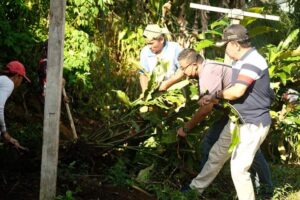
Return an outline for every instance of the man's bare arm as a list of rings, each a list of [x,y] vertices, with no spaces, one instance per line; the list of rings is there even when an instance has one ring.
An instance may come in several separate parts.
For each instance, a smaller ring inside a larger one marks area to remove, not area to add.
[[[213,103],[212,103],[200,107],[189,121],[185,123],[184,127],[185,129],[190,130],[192,129],[199,123],[212,111],[213,107]],[[182,129],[184,128],[179,128],[177,131],[177,134],[180,136],[184,137],[186,136],[186,132]]]
[[[247,85],[236,83],[236,84],[229,88],[225,90],[221,91],[221,90],[216,92],[218,93],[214,94],[206,95],[201,98],[199,102],[201,103],[198,103],[202,106],[213,103],[217,101],[217,99],[221,99],[234,100],[239,98],[243,96],[245,93],[248,87]]]
[[[243,96],[245,93],[248,87],[248,86],[243,84],[237,83],[231,87],[227,89],[222,91],[221,97],[228,100],[234,100],[239,98]]]
[[[183,79],[184,75],[185,76],[182,70],[180,69],[178,69],[174,75],[167,80],[163,81],[160,86],[159,91],[164,91],[168,89],[169,87]]]

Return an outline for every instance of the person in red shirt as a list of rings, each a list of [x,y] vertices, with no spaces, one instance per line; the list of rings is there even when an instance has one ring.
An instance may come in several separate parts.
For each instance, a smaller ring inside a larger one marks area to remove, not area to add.
[[[39,99],[43,106],[45,102],[45,93],[47,78],[47,62],[48,44],[48,40],[46,40],[43,45],[42,48],[42,55],[40,60],[39,61],[38,69],[39,87]],[[69,99],[68,96],[64,96],[63,100],[65,101],[63,102],[69,103]],[[65,83],[65,79],[63,77],[62,82],[64,88]]]

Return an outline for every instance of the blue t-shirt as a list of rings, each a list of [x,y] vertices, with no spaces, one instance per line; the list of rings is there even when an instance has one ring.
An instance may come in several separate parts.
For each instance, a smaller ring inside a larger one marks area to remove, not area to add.
[[[244,95],[238,99],[231,102],[240,114],[240,116],[245,123],[249,123],[259,125],[261,122],[263,126],[271,125],[271,118],[269,112],[269,108],[271,104],[272,100],[274,96],[272,89],[270,87],[270,81],[267,63],[263,57],[258,53],[256,49],[252,48],[239,60],[233,64],[232,78],[232,82],[233,86],[236,83],[247,85],[248,87]]]
[[[179,67],[178,56],[179,54],[182,50],[181,46],[178,43],[174,42],[170,42],[168,40],[162,50],[160,57],[163,62],[168,62],[169,64],[168,70],[166,75],[165,76],[166,79],[170,78],[176,71]],[[153,53],[150,49],[148,45],[147,44],[142,50],[140,54],[140,63],[143,69],[139,72],[142,73],[149,73],[153,71],[154,70],[157,63],[157,55]]]

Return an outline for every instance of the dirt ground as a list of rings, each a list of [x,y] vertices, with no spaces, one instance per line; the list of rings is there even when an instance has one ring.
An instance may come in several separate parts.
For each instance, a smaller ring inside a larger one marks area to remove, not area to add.
[[[155,200],[156,198],[136,189],[132,188],[120,188],[112,186],[101,186],[103,187],[99,187],[99,189],[93,193],[86,194],[81,197],[81,195],[80,195],[75,199],[79,198],[78,199],[100,200],[147,200]]]
[[[0,200],[39,200],[40,177],[41,155],[41,143],[37,142],[41,139],[43,113],[38,109],[31,115],[26,115],[23,107],[21,103],[10,102],[7,107],[7,111],[8,115],[7,120],[9,124],[16,123],[20,126],[14,128],[19,131],[27,124],[41,124],[35,129],[31,129],[30,137],[35,137],[35,141],[31,138],[24,142],[31,149],[27,153],[19,152],[1,141],[0,142]],[[96,174],[102,172],[107,163],[95,155],[98,158],[93,158],[95,151],[84,144],[78,143],[75,145],[71,145],[70,149],[64,149],[63,145],[60,145],[59,158],[59,165],[57,181],[57,195],[64,196],[67,190],[74,192],[74,188],[80,188],[73,197],[77,200],[153,200],[157,199],[141,189],[136,189],[132,187],[126,188],[115,187],[106,183],[102,183],[102,178],[84,178],[79,173],[78,177],[70,173],[78,173],[77,169],[72,170],[68,168],[69,164],[75,161],[81,164],[89,163],[89,166],[94,166],[95,169],[88,168]],[[68,141],[68,133],[71,131],[69,127],[61,125],[60,130],[62,141]],[[90,125],[88,120],[81,120],[82,124],[78,125],[77,130],[79,133],[86,130],[81,130],[81,125],[85,126]],[[37,105],[37,103],[28,103],[28,105]],[[33,108],[29,108],[32,112]]]
[[[0,185],[0,200],[39,200],[39,177],[36,176],[36,174],[32,174],[30,179],[30,174],[25,175],[20,175],[13,177],[14,176],[6,177],[1,171],[2,179]],[[96,186],[94,184],[82,186],[83,190],[74,196],[73,197],[77,200],[155,200],[156,198],[137,189],[131,188],[123,188],[111,186],[110,185]]]

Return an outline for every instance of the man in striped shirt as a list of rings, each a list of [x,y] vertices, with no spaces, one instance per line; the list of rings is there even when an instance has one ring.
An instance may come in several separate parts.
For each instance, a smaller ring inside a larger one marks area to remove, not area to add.
[[[268,133],[271,123],[271,118],[269,112],[270,105],[274,96],[272,89],[270,87],[270,82],[267,63],[263,57],[259,54],[255,48],[252,48],[246,28],[240,25],[232,25],[224,30],[223,36],[223,40],[216,45],[222,46],[226,44],[226,54],[234,61],[232,75],[232,86],[224,90],[220,90],[215,93],[204,96],[200,101],[201,106],[212,102],[216,103],[220,99],[228,99],[239,114],[240,121],[244,122],[240,126],[239,136],[240,140],[231,155],[231,174],[239,200],[254,200],[255,196],[253,186],[251,182],[250,174],[248,171],[253,161],[255,154],[266,137]],[[229,158],[228,149],[231,142],[231,132],[234,126],[230,120],[223,130],[218,140],[212,148],[209,154],[209,157],[201,172],[193,181],[190,186],[201,192],[211,183],[225,162]]]

